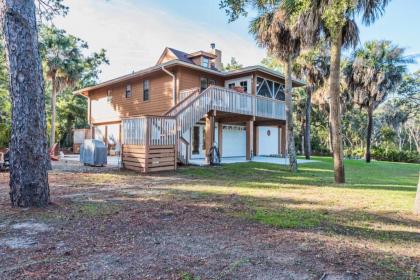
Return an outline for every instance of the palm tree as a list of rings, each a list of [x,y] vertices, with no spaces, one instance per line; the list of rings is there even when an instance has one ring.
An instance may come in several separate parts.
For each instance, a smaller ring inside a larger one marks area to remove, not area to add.
[[[307,85],[305,88],[306,92],[305,115],[304,139],[304,153],[306,159],[310,159],[311,153],[311,146],[310,129],[312,105],[312,94],[326,83],[329,75],[329,71],[328,48],[324,42],[315,48],[304,51],[296,60],[293,70],[297,77],[306,81]]]
[[[105,53],[103,49],[98,53],[94,53],[90,56],[86,57],[83,53],[88,47],[87,43],[76,37],[68,34],[63,30],[58,29],[54,27],[44,27],[41,30],[40,35],[41,39],[40,46],[40,50],[43,61],[43,67],[46,78],[50,81],[52,89],[51,92],[51,122],[50,145],[55,144],[56,112],[56,103],[57,95],[67,88],[76,86],[76,82],[85,86],[94,83],[100,70],[98,68],[103,63],[108,63]]]
[[[368,25],[374,22],[383,12],[389,0],[285,0],[285,8],[290,16],[293,20],[293,31],[298,34],[301,39],[304,46],[313,46],[319,40],[320,36],[326,36],[331,46],[331,65],[329,81],[330,111],[333,146],[334,165],[335,183],[345,183],[345,177],[343,159],[343,147],[341,131],[340,92],[340,69],[341,51],[342,47],[355,46],[358,41],[358,29],[354,18],[361,13],[362,22]]]
[[[51,120],[50,145],[55,144],[56,99],[58,94],[67,87],[74,85],[75,82],[80,79],[83,69],[83,65],[81,61],[82,54],[80,48],[87,48],[86,43],[73,36],[65,34],[65,30],[60,30],[53,27],[45,27],[41,29],[40,35],[41,39],[40,48],[43,60],[43,66],[46,77],[51,82]]]
[[[285,98],[286,108],[287,138],[290,170],[293,172],[297,171],[297,163],[293,127],[293,121],[292,114],[293,110],[292,103],[292,64],[295,57],[299,54],[300,48],[300,41],[291,31],[288,24],[288,18],[287,14],[283,8],[283,4],[284,0],[221,0],[219,5],[222,10],[223,8],[229,17],[230,22],[238,19],[240,15],[247,16],[247,9],[248,5],[257,11],[258,15],[250,24],[250,33],[252,33],[260,46],[267,48],[270,54],[281,61],[285,64],[286,75],[285,80]]]
[[[284,11],[281,5],[273,5],[268,0],[268,4],[263,1],[255,1],[259,12],[257,17],[250,22],[250,31],[254,36],[259,45],[267,49],[269,53],[273,55],[283,63],[286,71],[285,80],[285,92],[286,114],[287,136],[289,163],[290,171],[297,172],[297,166],[296,151],[294,137],[293,110],[292,97],[292,72],[293,60],[298,56],[300,49],[300,42],[298,38],[294,37],[287,24],[288,20]]]
[[[371,158],[371,140],[373,124],[373,112],[387,97],[391,93],[397,91],[399,84],[403,81],[403,76],[407,69],[407,64],[411,62],[411,58],[404,57],[404,49],[392,44],[390,41],[369,41],[361,48],[355,51],[351,58],[350,62],[344,71],[349,91],[353,92],[353,102],[361,107],[367,109],[368,117],[368,123],[366,139],[366,162],[370,162]]]

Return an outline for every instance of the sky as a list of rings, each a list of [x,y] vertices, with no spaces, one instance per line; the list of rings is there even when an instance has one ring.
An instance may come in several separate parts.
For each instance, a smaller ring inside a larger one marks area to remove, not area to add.
[[[54,23],[57,27],[65,29],[69,33],[87,41],[92,52],[105,48],[111,64],[102,67],[99,80],[104,81],[155,65],[161,53],[167,46],[187,52],[210,49],[210,43],[215,43],[217,48],[223,51],[222,58],[224,64],[228,63],[231,57],[235,57],[240,63],[246,66],[259,64],[266,54],[265,50],[258,47],[253,38],[248,32],[248,27],[252,14],[246,18],[241,18],[232,23],[228,23],[228,18],[223,10],[219,9],[219,0],[65,0],[65,4],[70,8],[68,15],[64,18],[58,17],[54,19]],[[405,48],[408,55],[420,54],[420,0],[393,0],[386,9],[384,16],[368,27],[359,24],[361,43],[375,39],[385,39],[390,40]],[[420,70],[420,59],[417,64],[409,66],[410,71]]]

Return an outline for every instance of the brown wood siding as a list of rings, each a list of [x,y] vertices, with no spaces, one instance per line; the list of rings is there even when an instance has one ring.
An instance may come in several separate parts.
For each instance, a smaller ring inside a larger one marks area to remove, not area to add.
[[[159,64],[162,64],[169,61],[177,59],[178,58],[169,51],[166,52],[166,53],[159,62]]]
[[[199,71],[183,67],[179,67],[177,70],[177,79],[179,80],[179,84],[177,92],[178,92],[178,99],[179,97],[179,91],[196,87],[200,87],[200,80],[202,77],[205,78],[209,78],[215,80],[217,86],[224,86],[224,78],[204,72]]]
[[[117,121],[124,117],[139,115],[161,115],[172,107],[173,100],[172,99],[173,82],[171,77],[166,73],[160,72],[156,74],[139,78],[124,83],[120,83],[95,90],[90,93],[91,107],[90,113],[91,115],[91,123],[97,123]],[[143,80],[149,80],[149,101],[143,101]],[[125,97],[125,89],[127,84],[131,84],[132,92],[132,96],[128,98]],[[107,102],[107,93],[109,89],[112,90],[112,102]]]
[[[176,170],[176,151],[174,145],[162,146],[154,146],[132,145],[123,145],[122,152],[122,160],[124,168],[132,170],[143,173],[162,171]]]

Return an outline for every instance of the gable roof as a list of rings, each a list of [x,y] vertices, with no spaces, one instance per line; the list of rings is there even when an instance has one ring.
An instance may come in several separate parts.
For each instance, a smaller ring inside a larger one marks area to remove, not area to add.
[[[199,51],[192,53],[188,55],[189,58],[193,58],[195,57],[202,56],[210,58],[214,58],[213,59],[217,57],[216,55],[208,52],[202,51]]]
[[[177,50],[172,48],[168,48],[177,58],[178,60],[183,61],[189,63],[193,63],[193,61],[189,58],[189,54],[182,51]]]
[[[156,64],[156,65],[160,65],[165,57],[168,53],[168,52],[174,56],[176,60],[182,61],[184,62],[193,64],[193,61],[189,58],[189,54],[175,49],[174,48],[166,47],[161,55],[158,60]]]

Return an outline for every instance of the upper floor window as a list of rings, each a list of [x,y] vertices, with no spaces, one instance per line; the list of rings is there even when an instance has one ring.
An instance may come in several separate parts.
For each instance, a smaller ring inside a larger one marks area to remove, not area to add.
[[[200,90],[203,91],[206,89],[207,89],[208,85],[208,83],[207,78],[201,78],[200,81]]]
[[[107,93],[107,102],[110,102],[108,103],[112,102],[112,90],[108,90]]]
[[[132,91],[131,84],[127,84],[129,85],[126,85],[125,96],[125,98],[128,98],[132,96]]]
[[[240,85],[243,89],[245,93],[248,92],[248,82],[246,81],[242,81],[241,80]]]
[[[216,85],[216,81],[214,79],[206,78],[201,78],[200,81],[200,87],[201,91],[203,91],[208,88],[208,87],[212,85]]]
[[[210,64],[209,58],[205,57],[202,57],[202,66],[208,68],[209,68]]]
[[[268,85],[266,80],[262,78],[258,77],[257,78],[257,95],[263,96],[265,97],[272,98],[272,89],[270,89],[269,85]]]
[[[149,99],[149,80],[144,80],[143,83],[143,101],[148,101]]]
[[[285,99],[284,89],[284,85],[270,80],[259,77],[257,77],[257,95],[284,101]]]
[[[228,86],[229,89],[234,89],[235,87],[235,83],[229,83]]]

